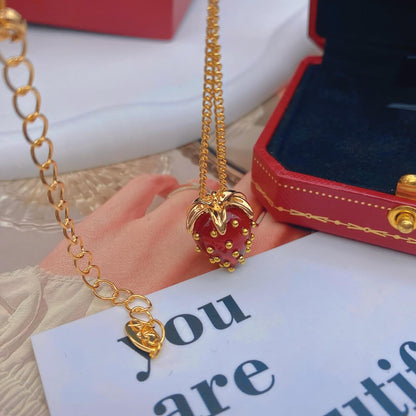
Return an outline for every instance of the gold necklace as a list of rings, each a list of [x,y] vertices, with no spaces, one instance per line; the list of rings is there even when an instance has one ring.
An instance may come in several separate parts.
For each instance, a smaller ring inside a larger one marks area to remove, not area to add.
[[[47,137],[48,127],[48,118],[40,111],[41,101],[40,93],[34,86],[34,69],[32,63],[27,59],[26,22],[18,12],[6,6],[5,0],[0,0],[0,41],[10,41],[21,45],[20,54],[16,56],[6,57],[0,53],[0,61],[4,65],[3,74],[6,84],[13,94],[13,107],[19,118],[23,120],[22,128],[24,136],[30,146],[31,158],[39,170],[40,179],[47,190],[47,195],[50,205],[54,208],[56,220],[63,230],[63,234],[68,243],[67,251],[83,281],[96,297],[116,305],[124,306],[131,319],[125,325],[126,334],[136,347],[148,353],[151,358],[157,357],[166,336],[163,324],[151,315],[152,303],[146,296],[134,293],[129,289],[119,288],[110,280],[102,279],[99,266],[94,263],[92,253],[85,248],[81,236],[76,233],[76,228],[69,212],[69,204],[65,197],[65,184],[59,179],[57,163],[53,158],[53,142]],[[218,41],[218,0],[209,0],[206,39],[201,145],[200,154],[200,194],[188,211],[187,228],[197,242],[197,251],[205,251],[210,257],[210,261],[233,272],[235,264],[244,263],[244,254],[249,251],[254,237],[250,229],[255,226],[252,210],[244,195],[238,192],[228,190],[226,184],[227,180],[224,111],[222,93],[222,69],[220,61],[220,47]],[[220,188],[215,192],[209,192],[206,187],[208,152],[208,143],[211,127],[213,105],[214,110],[218,173]],[[28,75],[26,85],[14,87],[9,74],[19,67],[26,67]],[[35,101],[33,111],[25,113],[19,104],[19,99],[31,95]],[[30,128],[34,123],[41,124],[42,132],[40,137],[32,138]],[[41,154],[47,154],[42,161]]]
[[[250,230],[257,225],[253,220],[253,212],[244,194],[227,189],[227,173],[224,104],[222,88],[222,66],[220,61],[219,28],[219,0],[209,0],[206,35],[202,121],[201,141],[199,165],[200,169],[199,190],[199,196],[188,209],[186,227],[196,242],[196,252],[205,252],[209,257],[210,262],[231,272],[235,270],[235,265],[245,263],[244,254],[250,250],[254,236]],[[218,176],[220,187],[216,192],[208,192],[206,185],[207,176],[208,142],[210,137],[212,118],[214,112]]]
[[[33,87],[34,75],[34,67],[26,57],[27,46],[26,37],[26,21],[13,9],[7,8],[4,0],[0,0],[0,41],[10,41],[21,44],[20,55],[6,58],[0,52],[0,61],[4,65],[3,72],[6,84],[13,93],[13,105],[16,113],[23,121],[23,135],[29,144],[32,160],[39,170],[40,179],[46,188],[49,202],[54,209],[57,222],[62,228],[64,237],[69,243],[67,251],[83,281],[96,297],[110,302],[114,305],[123,305],[128,312],[131,319],[125,325],[126,334],[135,346],[148,353],[151,358],[156,357],[160,350],[165,337],[165,332],[163,324],[152,316],[151,312],[152,306],[151,302],[146,296],[133,293],[130,289],[118,288],[111,280],[101,279],[100,267],[93,262],[93,254],[85,248],[81,237],[76,232],[74,223],[69,214],[69,204],[65,199],[65,184],[59,179],[57,164],[53,158],[53,142],[47,137],[48,127],[48,118],[40,112],[41,99],[38,90]],[[26,67],[28,75],[26,85],[15,87],[10,79],[10,72],[19,67]],[[24,113],[19,105],[19,98],[33,95],[35,104],[32,112]],[[36,138],[31,137],[29,130],[35,122],[42,124],[42,134]],[[40,152],[47,153],[46,160],[41,160]]]

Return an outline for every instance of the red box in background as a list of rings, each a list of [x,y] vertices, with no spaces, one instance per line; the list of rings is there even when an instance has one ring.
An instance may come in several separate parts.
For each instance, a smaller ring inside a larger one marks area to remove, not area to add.
[[[28,22],[80,30],[127,36],[161,39],[169,39],[173,37],[192,0],[124,0],[117,2],[113,0],[72,0],[68,1],[62,0],[8,0],[6,5],[17,10]]]
[[[416,174],[416,25],[416,2],[409,0],[398,2],[394,0],[310,0],[310,36],[321,47],[325,46],[324,57],[308,57],[300,65],[254,148],[252,175],[253,190],[264,205],[278,221],[290,223],[409,253],[416,254],[416,200],[394,194],[397,182],[402,175]],[[401,228],[392,225],[400,220]]]

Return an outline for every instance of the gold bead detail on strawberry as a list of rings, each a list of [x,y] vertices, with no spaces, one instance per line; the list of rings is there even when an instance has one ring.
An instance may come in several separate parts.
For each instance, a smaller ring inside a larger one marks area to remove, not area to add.
[[[227,269],[232,272],[238,264],[244,264],[244,254],[250,250],[254,236],[251,231],[255,224],[253,217],[253,211],[244,194],[230,190],[208,193],[203,199],[199,198],[195,200],[188,210],[186,226],[188,231],[198,243],[199,252],[205,252],[208,256],[211,263]]]

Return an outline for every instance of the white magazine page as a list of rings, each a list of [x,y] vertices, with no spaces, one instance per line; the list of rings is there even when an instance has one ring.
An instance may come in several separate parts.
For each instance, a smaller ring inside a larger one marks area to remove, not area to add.
[[[34,336],[32,340],[51,415],[112,415],[116,414],[205,416],[210,415],[252,415],[258,412],[265,415],[374,416],[413,414],[416,403],[416,285],[415,258],[409,255],[332,236],[317,233],[252,258],[232,275],[218,270],[154,293],[150,297],[157,309],[157,316],[166,325],[166,341],[159,356],[152,361],[130,345],[123,330],[128,318],[124,308],[114,308]]]

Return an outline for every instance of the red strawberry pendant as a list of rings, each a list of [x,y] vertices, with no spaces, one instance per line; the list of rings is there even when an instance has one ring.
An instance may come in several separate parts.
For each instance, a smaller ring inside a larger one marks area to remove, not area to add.
[[[188,211],[187,222],[187,229],[192,235],[196,243],[196,250],[207,254],[211,263],[216,264],[220,267],[227,268],[230,272],[234,271],[236,265],[245,263],[245,253],[250,251],[252,242],[254,236],[251,231],[256,224],[253,220],[253,212],[251,207],[243,194],[235,191],[227,190],[220,193],[220,191],[209,194],[204,199],[198,198],[191,206]]]

